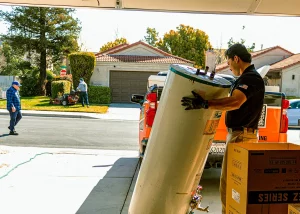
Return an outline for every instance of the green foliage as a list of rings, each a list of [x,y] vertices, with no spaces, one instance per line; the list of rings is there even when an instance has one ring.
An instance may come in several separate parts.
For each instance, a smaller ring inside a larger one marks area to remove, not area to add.
[[[176,31],[172,30],[165,34],[163,38],[159,40],[155,45],[160,49],[173,55],[175,55],[195,62],[195,66],[205,68],[205,61],[206,51],[211,48],[211,44],[210,44],[208,35],[205,32],[198,29],[195,29],[192,27],[181,24],[181,25],[176,28]]]
[[[67,75],[62,76],[58,75],[60,76],[55,76],[53,77],[53,81],[64,80],[70,81],[72,83],[73,82],[72,75],[71,74],[67,74]]]
[[[59,60],[57,63],[56,61],[53,65],[53,73],[56,75],[60,75],[61,67],[62,64]],[[68,73],[69,73],[68,69],[67,72]]]
[[[96,62],[94,53],[86,52],[77,52],[69,55],[70,64],[71,72],[72,74],[74,87],[78,85],[79,84],[79,80],[80,78],[84,78],[85,82],[88,84],[93,73],[95,65]]]
[[[112,48],[121,44],[127,44],[127,39],[125,38],[118,38],[114,41],[112,41],[105,44],[100,48],[100,52],[102,52]]]
[[[26,70],[22,76],[19,76],[22,84],[22,86],[20,89],[20,95],[24,97],[32,96],[36,96],[38,93],[37,89],[39,82],[38,83],[39,76],[39,72],[38,68],[31,68],[30,70]]]
[[[244,38],[243,40],[241,37],[240,41],[234,41],[232,36],[228,42],[227,41],[228,47],[228,48],[235,44],[241,44],[245,45],[248,51],[250,52],[254,52],[255,47],[255,43],[251,43],[253,44],[250,46],[246,46],[245,43],[246,42]],[[243,26],[242,29],[243,31],[245,28],[245,26]]]
[[[45,95],[45,86],[47,77],[46,73],[47,63],[55,63],[57,61],[61,60],[61,57],[78,50],[77,40],[81,29],[79,21],[72,16],[76,9],[62,8],[38,7],[17,7],[12,7],[12,10],[6,11],[0,11],[0,18],[8,25],[7,34],[1,36],[2,41],[8,42],[14,51],[15,52],[19,52],[23,54],[27,54],[28,58],[33,61],[35,60],[40,70],[39,80],[40,86],[39,95]],[[47,59],[51,59],[51,61],[47,62]]]
[[[227,44],[228,44],[228,48],[235,44],[241,44],[245,45],[245,40],[243,39],[240,40],[242,41],[234,41],[232,37],[231,37]],[[253,44],[250,46],[246,46],[246,47],[249,52],[253,52],[255,48],[255,43],[251,43]]]
[[[155,28],[152,28],[148,27],[147,30],[146,34],[147,33],[146,37],[145,35],[144,37],[145,41],[150,45],[154,47],[156,46],[156,42],[158,41],[158,37],[159,33],[157,32]]]
[[[71,87],[71,82],[69,81],[64,80],[61,80],[57,81],[52,81],[51,86],[51,92],[52,98],[55,98],[60,94],[70,93]]]
[[[47,75],[47,80],[50,81],[55,77],[55,74],[50,70],[48,70],[46,71]]]
[[[3,42],[0,50],[0,54],[2,57],[2,61],[1,65],[0,70],[1,75],[19,76],[24,74],[25,70],[30,70],[31,68],[31,63],[23,60],[23,55],[19,52],[17,50],[13,50],[13,49],[7,41]]]
[[[300,99],[300,97],[294,96],[286,96],[286,99],[290,100],[291,99]]]
[[[47,77],[46,90],[46,96],[49,96],[50,98],[51,94],[51,83],[54,79],[55,77],[55,73],[54,75],[53,71],[49,70],[47,70],[46,75],[47,73]]]
[[[89,86],[88,91],[89,100],[91,103],[100,104],[110,104],[111,102],[111,92],[109,87],[97,86]]]

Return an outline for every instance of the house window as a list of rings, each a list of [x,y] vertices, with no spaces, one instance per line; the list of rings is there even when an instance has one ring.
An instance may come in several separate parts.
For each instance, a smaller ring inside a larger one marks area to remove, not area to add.
[[[292,75],[292,80],[296,79],[295,78],[295,75]]]

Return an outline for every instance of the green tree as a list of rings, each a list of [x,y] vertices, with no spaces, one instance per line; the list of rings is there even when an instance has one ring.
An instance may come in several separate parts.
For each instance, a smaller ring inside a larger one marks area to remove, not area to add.
[[[145,41],[150,45],[154,47],[155,47],[157,42],[158,42],[159,38],[158,35],[160,34],[155,30],[157,29],[148,27],[147,29],[146,36],[144,36]]]
[[[47,63],[55,63],[68,54],[78,50],[77,39],[81,29],[79,20],[73,17],[74,9],[43,7],[12,7],[12,10],[7,12],[0,11],[0,18],[8,24],[8,33],[5,35],[1,35],[3,41],[8,42],[14,51],[20,51],[31,60],[35,59],[40,71],[39,76],[39,88],[40,86],[39,95],[45,95],[46,93],[45,86],[47,81],[46,77]]]
[[[240,41],[234,41],[233,37],[232,36],[228,42],[227,41],[228,47],[228,48],[235,44],[237,44],[237,43],[245,45],[247,49],[249,52],[253,52],[255,48],[255,42],[254,44],[253,42],[251,46],[246,46],[245,43],[246,42],[244,38],[243,40],[241,37]],[[242,30],[246,29],[245,28],[245,26],[242,26]]]
[[[112,41],[108,42],[105,44],[100,48],[100,52],[102,52],[110,49],[121,44],[128,44],[127,39],[122,37],[123,38],[118,38],[114,40],[116,41]]]
[[[251,43],[253,44],[250,46],[246,46],[245,44],[245,40],[243,39],[242,39],[239,41],[234,41],[232,37],[231,37],[227,44],[228,44],[228,48],[235,44],[239,43],[245,45],[246,47],[249,52],[253,52],[255,48],[255,43]]]
[[[1,75],[7,75],[18,76],[23,75],[26,69],[30,69],[31,67],[31,63],[27,61],[26,61],[21,57],[23,57],[21,53],[13,49],[7,42],[3,42],[1,46],[1,48],[0,53],[2,58],[0,70]]]
[[[96,62],[96,59],[94,53],[88,52],[76,52],[69,55],[70,64],[70,68],[71,68],[74,86],[75,89],[78,86],[80,77],[81,78],[84,78],[85,81],[88,85],[89,83],[93,73]]]
[[[195,66],[205,68],[205,51],[211,48],[211,44],[210,44],[208,35],[205,32],[198,29],[195,29],[192,27],[181,24],[181,25],[176,28],[176,31],[172,30],[165,34],[163,38],[159,40],[156,44],[158,48],[171,54],[184,58],[195,62]]]

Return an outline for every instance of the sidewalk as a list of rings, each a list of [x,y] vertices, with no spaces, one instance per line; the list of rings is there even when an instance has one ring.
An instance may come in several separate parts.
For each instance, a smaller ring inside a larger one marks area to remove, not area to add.
[[[1,204],[0,209],[0,213],[11,214],[21,213],[40,214],[111,214],[127,214],[139,169],[137,151],[93,150],[65,149],[0,146],[0,198]],[[221,207],[218,188],[220,169],[210,169],[204,171],[203,177],[200,184],[204,186],[204,195],[203,206],[210,205],[210,213],[215,214],[220,214]],[[204,213],[195,210],[195,214]]]
[[[41,214],[39,213],[50,214],[54,213],[61,214],[114,214],[127,213],[130,200],[128,196],[138,164],[138,151],[108,150],[69,149],[51,148],[20,147],[4,146],[0,145],[0,213],[10,214],[21,213]],[[135,106],[119,104],[111,106],[106,114],[70,112],[34,111],[22,110],[23,116],[54,117],[99,119],[110,120],[125,120],[138,121],[140,109]],[[0,115],[9,115],[6,109],[0,109]]]
[[[113,120],[117,120],[138,121],[139,119],[140,110],[136,105],[126,104],[111,104],[109,108],[107,113],[103,114],[92,113],[76,112],[67,112],[45,111],[22,110],[23,117],[24,116],[29,116],[48,117],[52,117],[73,118],[96,119]],[[0,109],[0,115],[7,115],[8,117],[8,111],[5,109]]]
[[[32,148],[0,146],[1,155],[0,166],[0,198],[1,204],[0,209],[0,213],[11,214],[19,213],[42,214],[94,214],[98,213],[105,214],[114,214],[127,213],[130,199],[127,197],[138,165],[138,155],[136,151],[93,150],[64,149]]]

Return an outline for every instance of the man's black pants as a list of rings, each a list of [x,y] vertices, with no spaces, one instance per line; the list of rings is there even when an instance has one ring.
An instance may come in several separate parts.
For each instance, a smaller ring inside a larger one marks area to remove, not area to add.
[[[80,97],[82,105],[83,106],[85,105],[83,104],[89,105],[88,96],[87,92],[80,92]]]

